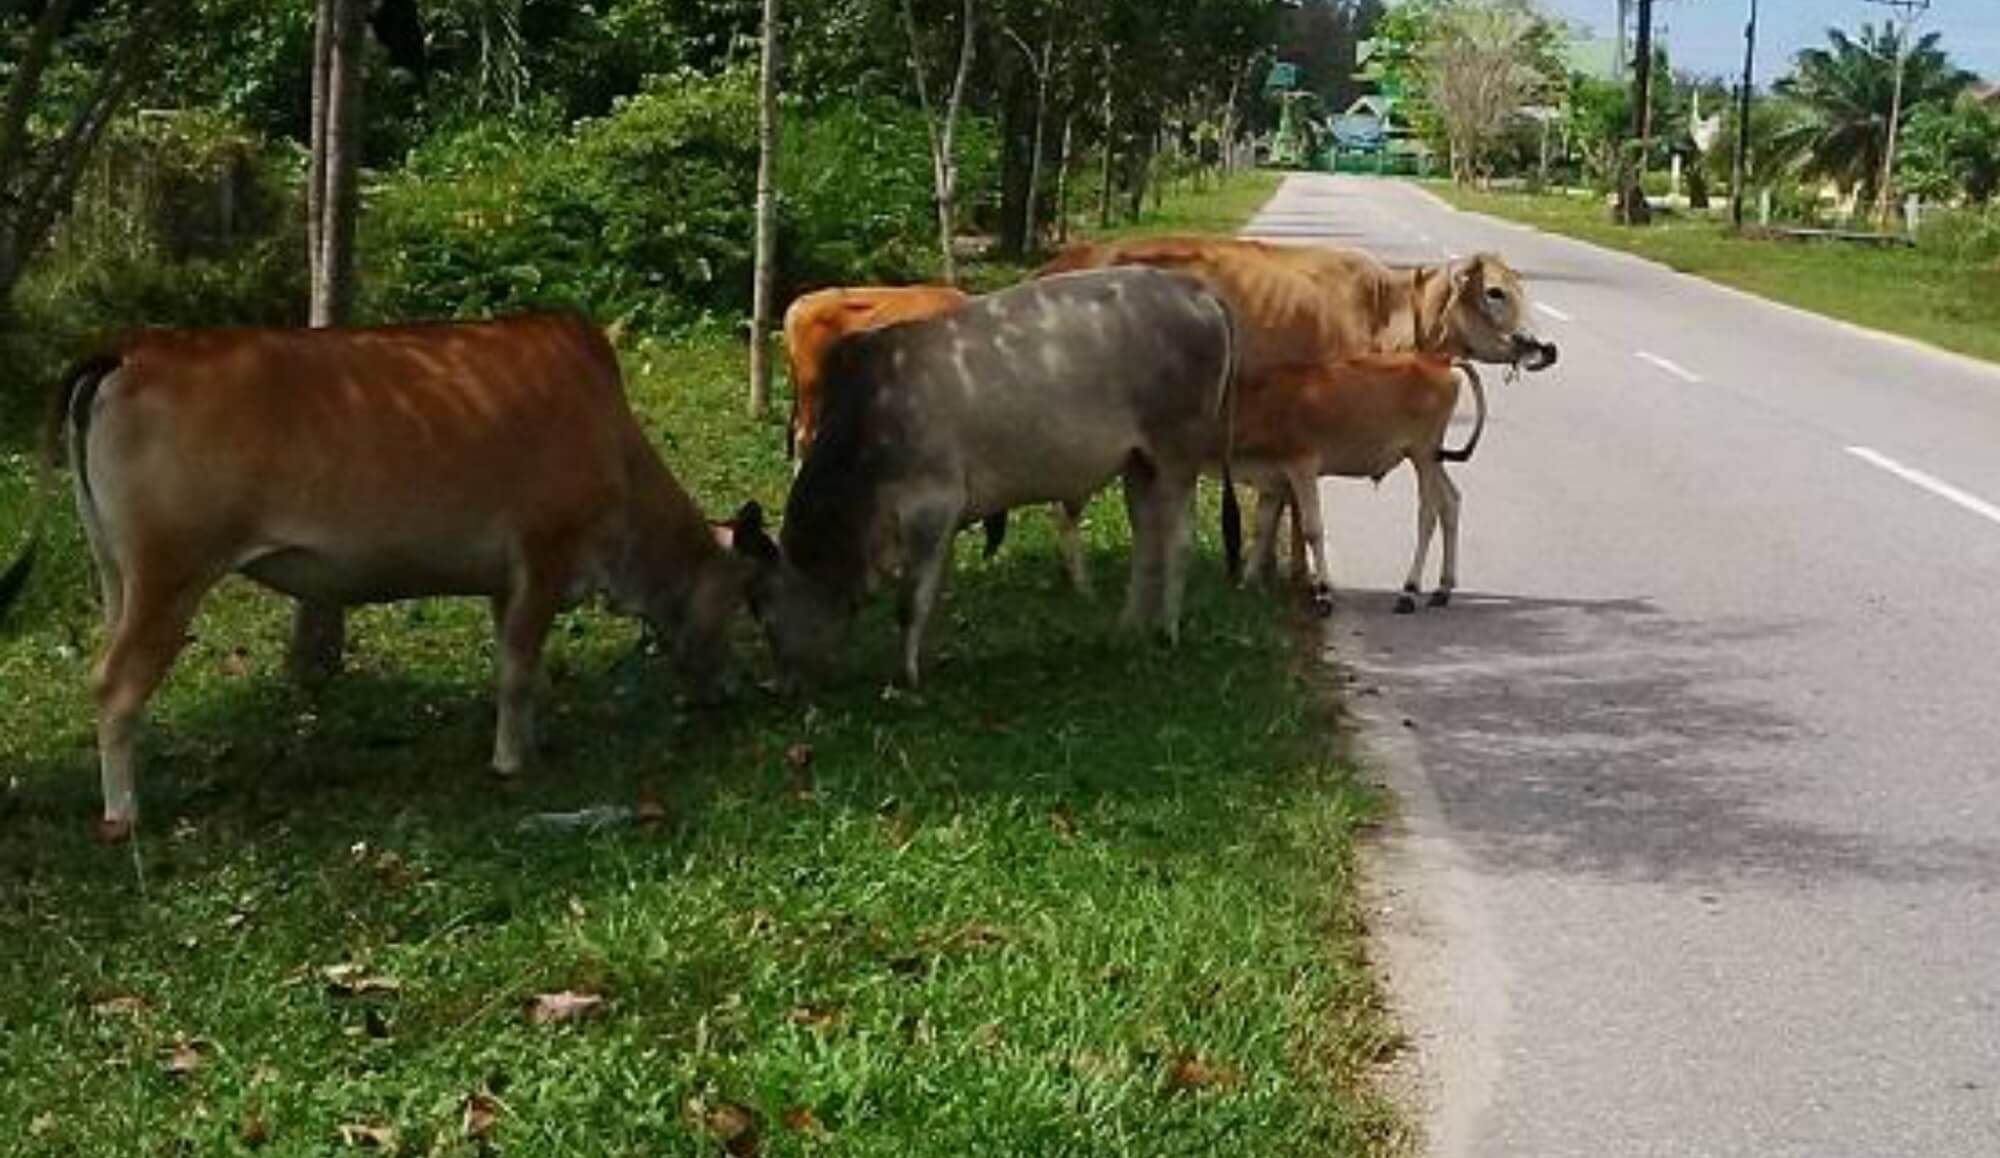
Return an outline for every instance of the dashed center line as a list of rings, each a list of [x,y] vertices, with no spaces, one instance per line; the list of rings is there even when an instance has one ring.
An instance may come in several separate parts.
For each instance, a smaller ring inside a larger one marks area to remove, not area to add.
[[[1573,316],[1555,307],[1543,302],[1534,302],[1535,310],[1558,321],[1567,322],[1575,321]]]
[[[1856,457],[1995,523],[2000,523],[2000,507],[1922,471],[1906,466],[1871,448],[1863,446],[1847,446],[1845,451]]]
[[[1643,350],[1634,352],[1637,357],[1682,380],[1691,383],[1699,383],[1704,380],[1697,374],[1664,357]]]

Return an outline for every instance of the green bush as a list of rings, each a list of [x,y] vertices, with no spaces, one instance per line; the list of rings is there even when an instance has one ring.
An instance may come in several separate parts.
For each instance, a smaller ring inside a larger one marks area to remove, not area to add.
[[[4,393],[11,399],[32,399],[71,359],[107,334],[137,326],[299,323],[304,319],[306,292],[305,247],[299,192],[302,160],[294,148],[270,145],[217,113],[190,112],[128,119],[114,125],[79,191],[74,210],[26,272],[0,325],[0,365],[5,365]],[[0,416],[10,429],[21,415]]]
[[[1919,243],[1924,251],[1934,253],[1956,263],[1968,265],[1984,265],[2000,263],[2000,206],[1988,206],[1983,208],[1965,208],[1953,210],[1927,210],[1921,219]]]
[[[757,112],[749,74],[734,72],[710,79],[683,74],[660,79],[601,119],[586,121],[562,136],[519,136],[488,126],[419,152],[405,171],[372,195],[363,229],[370,312],[391,318],[473,316],[539,306],[566,305],[648,328],[672,328],[713,312],[734,312],[747,300],[751,271]]]
[[[369,313],[384,318],[475,316],[532,307],[569,306],[644,329],[671,330],[707,317],[738,317],[749,308],[753,261],[756,113],[751,74],[738,72],[711,79],[685,74],[662,79],[606,116],[559,135],[485,125],[419,150],[400,174],[373,194],[363,230]],[[779,298],[823,285],[914,281],[934,276],[938,263],[927,132],[921,114],[891,101],[854,101],[786,109],[780,157]],[[999,143],[989,121],[969,117],[959,134],[961,190],[995,186]],[[981,207],[968,199],[960,219],[970,222]]]

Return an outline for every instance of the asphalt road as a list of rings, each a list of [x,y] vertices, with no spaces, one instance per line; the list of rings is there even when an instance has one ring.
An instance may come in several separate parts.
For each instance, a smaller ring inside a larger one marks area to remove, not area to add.
[[[1522,270],[1561,365],[1510,385],[1488,376],[1495,414],[1476,460],[1453,471],[1465,492],[1461,597],[1448,609],[1399,618],[1389,610],[1411,546],[1416,499],[1408,470],[1383,483],[1326,484],[1342,608],[1329,628],[1329,659],[1348,670],[1368,743],[1405,802],[1405,821],[1380,858],[1382,945],[1422,1057],[1434,1153],[1485,1157],[1994,1158],[2000,1142],[2000,371],[1753,300],[1640,261],[1462,213],[1403,183],[1314,176],[1291,179],[1249,233],[1364,247],[1397,264],[1491,248]]]

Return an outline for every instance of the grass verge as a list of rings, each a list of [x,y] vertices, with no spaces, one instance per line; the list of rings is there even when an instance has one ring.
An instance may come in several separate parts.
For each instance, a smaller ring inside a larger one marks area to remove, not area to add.
[[[468,601],[426,601],[359,612],[349,673],[312,698],[282,679],[283,604],[240,580],[213,596],[155,711],[142,769],[144,901],[129,856],[88,841],[98,802],[85,672],[98,629],[88,565],[69,519],[0,650],[0,1109],[12,1154],[329,1153],[392,1138],[403,1153],[629,1154],[1352,1155],[1396,1149],[1401,1127],[1367,1078],[1393,1040],[1360,957],[1351,841],[1379,804],[1331,754],[1311,675],[1271,602],[1227,589],[1207,509],[1182,647],[1172,652],[1118,640],[1111,595],[1082,603],[1064,589],[1045,519],[1025,513],[1000,560],[978,561],[969,536],[939,614],[924,698],[884,696],[894,635],[881,608],[860,624],[848,680],[810,705],[746,695],[713,712],[687,709],[630,624],[584,608],[562,618],[551,645],[545,761],[516,784],[489,779],[491,644],[485,609]],[[739,418],[740,344],[699,334],[629,354],[633,403],[670,463],[709,510],[783,497],[779,429]],[[1088,517],[1092,565],[1107,592],[1121,583],[1127,537],[1118,503],[1102,501]],[[642,818],[594,832],[522,832],[523,817],[602,804],[635,808]],[[0,526],[25,518],[31,475],[21,454],[0,461]],[[535,997],[561,992],[602,999],[540,1024]]]
[[[1427,185],[1457,207],[1512,220],[1654,260],[1679,270],[1831,317],[1920,340],[1974,357],[2000,362],[2000,266],[1962,263],[1919,249],[1877,249],[1830,241],[1792,241],[1736,237],[1716,223],[1682,217],[1637,230],[1613,225],[1599,202],[1564,196],[1482,192],[1457,188],[1445,182]]]

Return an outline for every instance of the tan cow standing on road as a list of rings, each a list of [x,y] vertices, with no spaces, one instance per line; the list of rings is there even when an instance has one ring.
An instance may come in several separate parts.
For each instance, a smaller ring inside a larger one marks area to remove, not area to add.
[[[696,682],[708,681],[727,659],[727,622],[745,594],[749,568],[719,547],[707,523],[642,434],[625,398],[617,357],[599,330],[581,317],[546,315],[477,323],[344,330],[251,329],[141,332],[79,367],[63,388],[58,424],[67,432],[78,506],[101,577],[109,642],[95,675],[106,838],[123,837],[135,822],[134,739],[145,705],[173,663],[204,594],[232,571],[315,606],[334,607],[435,595],[481,595],[492,599],[498,637],[498,717],[492,765],[504,775],[522,768],[532,749],[532,697],[549,622],[563,604],[596,589],[677,641],[681,669]]]
[[[1456,586],[1460,492],[1443,467],[1446,462],[1469,460],[1483,430],[1486,408],[1483,386],[1473,365],[1430,354],[1372,355],[1324,366],[1305,366],[1276,371],[1265,406],[1238,420],[1235,473],[1260,491],[1256,531],[1246,579],[1271,565],[1283,495],[1295,496],[1303,540],[1311,551],[1316,601],[1329,600],[1332,584],[1316,480],[1325,476],[1379,480],[1406,460],[1418,475],[1419,503],[1416,549],[1395,610],[1414,612],[1432,535],[1441,523],[1444,534],[1441,579],[1429,603],[1445,607]],[[1445,435],[1458,403],[1458,373],[1465,374],[1477,397],[1478,423],[1464,448],[1446,448]]]
[[[1239,428],[1272,429],[1298,406],[1288,395],[1307,382],[1319,382],[1318,396],[1326,403],[1342,378],[1323,378],[1339,363],[1374,354],[1415,353],[1540,370],[1556,361],[1556,347],[1537,338],[1529,324],[1529,305],[1518,275],[1493,253],[1443,264],[1396,271],[1360,251],[1325,247],[1283,246],[1253,240],[1192,236],[1164,236],[1073,247],[1042,268],[1038,276],[1080,269],[1140,264],[1194,274],[1226,298],[1237,313],[1243,333],[1239,383]],[[1328,593],[1322,533],[1303,526],[1307,487],[1283,487],[1261,492],[1253,567],[1271,551],[1279,512],[1266,505],[1294,506],[1294,566],[1302,572],[1307,539],[1322,541],[1315,593],[1325,608]],[[1381,454],[1426,436],[1416,427],[1390,423],[1374,431]],[[1420,533],[1428,523],[1420,512]]]

